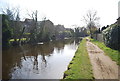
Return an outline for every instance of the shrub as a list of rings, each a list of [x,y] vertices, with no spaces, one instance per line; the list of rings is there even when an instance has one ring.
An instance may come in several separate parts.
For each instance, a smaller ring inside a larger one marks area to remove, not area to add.
[[[103,35],[104,43],[109,47],[115,49],[120,50],[120,40],[119,42],[120,38],[120,26],[117,25],[117,23],[110,25],[108,28],[103,31]]]

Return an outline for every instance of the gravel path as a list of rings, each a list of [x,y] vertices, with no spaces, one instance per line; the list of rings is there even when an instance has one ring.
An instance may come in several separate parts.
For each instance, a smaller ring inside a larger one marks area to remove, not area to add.
[[[110,59],[111,58],[104,54],[104,53],[99,47],[90,42],[89,43],[89,39],[86,43],[87,49],[89,55],[93,70],[93,72],[95,79],[118,79],[118,64],[117,66],[116,62],[115,62]]]

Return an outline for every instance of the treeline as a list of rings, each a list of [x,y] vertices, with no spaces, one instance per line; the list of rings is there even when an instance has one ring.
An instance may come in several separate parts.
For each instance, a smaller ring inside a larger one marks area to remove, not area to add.
[[[29,14],[30,16],[30,18],[25,18],[24,22],[23,20],[22,22],[20,18],[20,13],[19,9],[17,9],[13,11],[8,8],[9,9],[6,9],[2,15],[1,13],[2,19],[2,45],[3,47],[7,47],[13,45],[17,45],[27,43],[36,43],[48,41],[56,40],[72,37],[81,37],[81,36],[83,37],[88,35],[87,33],[87,29],[83,27],[77,27],[74,29],[69,28],[65,28],[64,25],[59,25],[61,24],[55,25],[54,24],[52,21],[48,20],[45,17],[42,21],[38,21],[38,16],[37,18],[38,13],[37,11],[33,12],[31,13],[33,14]]]

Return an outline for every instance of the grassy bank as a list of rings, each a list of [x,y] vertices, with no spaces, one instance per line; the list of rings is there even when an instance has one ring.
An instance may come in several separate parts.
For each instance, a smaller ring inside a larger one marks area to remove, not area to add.
[[[93,79],[92,66],[90,62],[90,60],[87,52],[86,45],[86,41],[84,38],[80,43],[80,44],[76,52],[74,57],[70,63],[68,67],[68,69],[69,70],[65,71],[64,75],[64,79]]]
[[[105,52],[105,54],[109,56],[112,60],[117,62],[118,65],[120,65],[120,61],[119,63],[120,59],[119,53],[120,55],[120,52],[119,51],[111,49],[111,48],[104,46],[106,45],[102,42],[97,41],[93,39],[91,39],[91,42],[95,44]],[[119,61],[118,58],[118,56],[119,57]]]

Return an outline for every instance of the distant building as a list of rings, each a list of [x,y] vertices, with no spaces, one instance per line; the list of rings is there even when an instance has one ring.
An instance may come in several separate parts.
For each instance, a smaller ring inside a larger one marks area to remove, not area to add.
[[[24,22],[25,30],[26,34],[27,33],[31,32],[29,31],[33,29],[33,25],[34,25],[33,19],[30,19],[26,18]]]
[[[29,19],[27,18],[26,17],[25,22],[33,22],[33,19]]]

